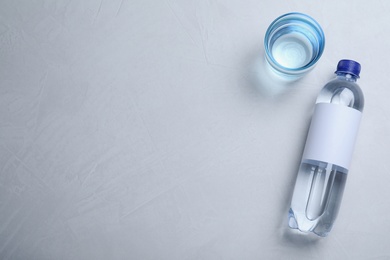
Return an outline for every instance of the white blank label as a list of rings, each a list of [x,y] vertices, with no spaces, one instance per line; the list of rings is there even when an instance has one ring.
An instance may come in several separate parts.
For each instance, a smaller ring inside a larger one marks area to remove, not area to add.
[[[321,161],[337,165],[349,170],[350,164],[355,143],[362,113],[355,109],[339,105],[328,103],[320,103],[316,105],[309,130],[303,155],[303,159],[307,159]]]

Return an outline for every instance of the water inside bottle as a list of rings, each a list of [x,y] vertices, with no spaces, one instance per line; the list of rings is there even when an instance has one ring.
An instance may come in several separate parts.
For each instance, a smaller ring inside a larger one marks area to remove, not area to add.
[[[289,214],[289,227],[298,229],[304,232],[313,232],[321,236],[326,236],[331,229],[338,212],[347,177],[347,171],[343,168],[330,164],[320,162],[308,161],[302,163],[299,172]]]
[[[354,94],[350,89],[346,88],[340,88],[340,89],[336,91],[333,95],[331,99],[331,103],[336,104],[340,104],[345,106],[352,107],[355,101],[354,96]]]

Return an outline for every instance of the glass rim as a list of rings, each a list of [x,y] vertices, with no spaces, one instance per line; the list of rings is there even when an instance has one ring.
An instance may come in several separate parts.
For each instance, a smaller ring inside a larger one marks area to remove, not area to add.
[[[277,70],[288,73],[297,73],[304,72],[309,69],[315,65],[322,55],[325,47],[325,36],[323,31],[319,23],[315,19],[308,15],[303,13],[297,12],[291,12],[282,15],[278,17],[268,26],[264,39],[264,44],[266,57],[272,67]],[[319,49],[315,57],[306,64],[300,67],[296,68],[289,68],[282,65],[276,61],[270,51],[269,44],[270,37],[273,32],[278,29],[277,25],[279,23],[285,20],[289,20],[289,19],[303,22],[316,32],[315,36],[318,41],[319,45]]]

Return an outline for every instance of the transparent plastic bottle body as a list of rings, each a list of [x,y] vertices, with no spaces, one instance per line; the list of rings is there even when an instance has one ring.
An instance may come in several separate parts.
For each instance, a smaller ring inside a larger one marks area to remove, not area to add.
[[[340,206],[349,168],[325,161],[309,159],[303,157],[301,163],[297,177],[290,209],[289,212],[289,227],[305,232],[312,232],[323,237],[327,235],[331,230],[338,213]],[[360,88],[356,83],[358,76],[342,72],[337,72],[337,77],[324,86],[319,95],[316,101],[316,105],[325,103],[343,106],[362,112],[364,105],[364,99],[363,94]],[[341,136],[349,133],[340,133]],[[322,147],[317,148],[322,150]]]

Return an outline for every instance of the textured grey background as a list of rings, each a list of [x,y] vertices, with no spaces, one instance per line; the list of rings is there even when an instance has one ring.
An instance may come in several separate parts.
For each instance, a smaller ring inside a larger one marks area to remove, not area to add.
[[[390,179],[388,163],[390,142],[390,89],[388,81],[390,34],[390,1],[349,1],[175,0],[29,1],[1,0],[0,9],[0,259],[390,259]],[[366,105],[343,202],[339,217],[329,238],[318,240],[289,233],[287,226],[287,211],[315,98],[322,86],[332,78],[338,60],[344,58],[357,59],[362,65],[360,85],[365,93]],[[309,75],[292,85],[284,86],[277,82],[266,82],[261,70],[264,32],[274,18],[289,11],[300,11],[313,16],[322,26],[326,35],[326,49],[320,62]]]

